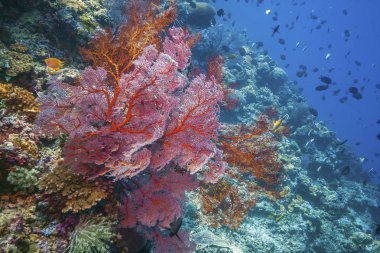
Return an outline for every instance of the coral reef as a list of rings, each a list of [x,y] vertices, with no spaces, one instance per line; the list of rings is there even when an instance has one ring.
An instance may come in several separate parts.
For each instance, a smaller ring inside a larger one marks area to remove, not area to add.
[[[53,224],[49,223],[49,221],[37,215],[35,203],[37,195],[31,195],[27,197],[20,197],[16,195],[1,195],[0,208],[1,212],[0,221],[0,248],[2,252],[63,252],[67,246],[67,241],[61,237],[55,229]]]
[[[0,252],[7,252],[239,252],[380,252],[379,237],[373,234],[379,219],[380,191],[378,186],[370,184],[369,175],[362,171],[362,161],[310,112],[308,105],[297,87],[258,44],[248,40],[245,32],[234,31],[221,24],[213,25],[215,12],[210,1],[178,1],[178,7],[171,1],[126,1],[90,0],[73,1],[53,0],[28,0],[0,1],[0,212]],[[50,72],[44,61],[51,58],[64,64]],[[115,11],[121,12],[127,6],[124,16],[116,16]],[[349,166],[349,174],[342,174],[342,169]],[[189,31],[175,26],[189,26]],[[191,35],[190,31],[198,32],[202,35]],[[38,103],[33,94],[38,94]]]

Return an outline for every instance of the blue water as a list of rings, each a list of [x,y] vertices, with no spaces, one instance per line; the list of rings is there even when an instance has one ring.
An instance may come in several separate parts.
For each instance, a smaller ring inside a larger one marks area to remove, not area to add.
[[[377,180],[380,173],[380,157],[374,154],[380,152],[380,141],[376,136],[380,131],[380,124],[375,124],[380,118],[380,90],[374,86],[380,82],[380,23],[378,17],[378,13],[380,9],[380,1],[372,0],[336,0],[300,1],[292,0],[264,1],[258,7],[255,0],[247,2],[234,0],[224,1],[218,0],[214,3],[215,9],[224,8],[226,15],[231,12],[231,19],[217,18],[217,22],[230,25],[234,22],[236,31],[245,29],[249,38],[254,41],[261,41],[271,57],[288,73],[290,80],[297,81],[310,105],[318,110],[319,114],[318,119],[324,121],[331,130],[342,140],[348,139],[346,144],[357,154],[364,159],[363,167],[367,172],[372,169],[378,171],[377,175],[372,175],[372,179]],[[326,91],[316,91],[315,87],[321,83],[318,78],[322,75],[330,76],[335,83]],[[354,99],[348,91],[350,86],[364,87],[362,100]],[[300,78],[296,75],[300,64],[306,65],[308,76]],[[276,25],[280,25],[279,33],[272,37],[272,30]],[[350,30],[350,36],[346,42],[344,34],[344,30]],[[338,99],[348,96],[348,102],[340,103]],[[336,89],[341,89],[340,93],[336,96],[331,95]],[[279,38],[285,39],[285,44],[281,45],[278,41]],[[293,30],[286,28],[287,23],[289,26],[294,22]],[[280,54],[286,55],[286,60],[281,60]],[[325,60],[327,53],[331,55],[329,60]],[[313,68],[319,68],[319,72],[313,72]],[[274,15],[278,17],[277,21],[273,20]],[[361,66],[356,65],[355,61],[359,61]],[[318,16],[312,20],[311,15]],[[265,14],[267,10],[271,10],[269,14]],[[321,23],[321,29],[316,28]],[[351,75],[346,74],[351,71]],[[355,78],[358,82],[354,83]]]

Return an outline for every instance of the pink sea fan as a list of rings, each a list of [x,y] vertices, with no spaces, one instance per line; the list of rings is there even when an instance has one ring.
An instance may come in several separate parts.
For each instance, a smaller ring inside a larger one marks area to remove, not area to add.
[[[173,28],[169,30],[169,36],[165,38],[165,40],[163,44],[164,53],[167,54],[178,63],[178,69],[183,70],[185,69],[189,61],[191,55],[191,51],[188,45],[187,41],[189,38],[189,34],[187,31],[180,28]]]
[[[75,170],[92,177],[109,174],[117,179],[133,177],[149,167],[161,169],[172,162],[194,173],[201,169],[217,151],[214,141],[218,125],[219,103],[223,97],[221,85],[211,78],[200,75],[191,80],[179,71],[185,69],[190,56],[190,49],[186,41],[190,34],[179,28],[172,28],[165,40],[162,53],[153,46],[147,46],[134,62],[134,68],[123,75],[117,83],[110,83],[107,78],[107,72],[101,68],[86,68],[81,73],[80,84],[76,86],[66,84],[55,80],[51,85],[46,95],[40,96],[41,112],[36,122],[44,132],[56,135],[62,131],[68,136],[64,148],[65,162]]]
[[[133,191],[125,203],[125,218],[123,222],[123,227],[134,227],[137,225],[142,225],[148,227],[153,227],[157,225],[162,228],[166,228],[170,227],[170,223],[177,217],[181,217],[182,215],[181,207],[185,191],[196,190],[198,183],[195,178],[187,173],[183,174],[173,171],[162,171],[157,173],[152,174],[151,178],[141,186]]]
[[[174,160],[177,165],[181,167],[187,166],[188,170],[192,173],[199,171],[217,151],[216,145],[212,140],[217,138],[217,129],[219,125],[218,119],[219,108],[218,104],[224,96],[220,85],[213,80],[206,80],[205,75],[200,75],[192,80],[181,99],[181,103],[177,109],[173,112],[165,134],[164,139],[160,148],[154,155],[152,165],[154,167],[161,168],[165,166],[169,161]]]

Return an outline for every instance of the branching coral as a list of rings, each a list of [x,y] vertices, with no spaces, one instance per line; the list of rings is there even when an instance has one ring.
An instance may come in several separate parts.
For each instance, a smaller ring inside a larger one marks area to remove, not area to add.
[[[206,222],[210,223],[213,227],[227,226],[235,230],[247,215],[250,208],[254,206],[260,193],[263,193],[272,198],[277,198],[281,197],[279,186],[281,183],[281,175],[282,167],[277,155],[277,143],[271,132],[271,126],[266,117],[261,116],[252,127],[240,126],[225,126],[221,130],[220,143],[220,147],[224,154],[224,158],[232,167],[227,170],[227,176],[213,184],[203,184],[200,190],[200,198],[202,205],[202,211],[206,216]]]
[[[7,177],[7,181],[15,187],[13,188],[17,191],[21,191],[23,193],[28,193],[32,192],[37,189],[38,180],[38,176],[39,172],[35,169],[28,169],[21,167],[16,167],[15,169],[10,172],[9,173]]]
[[[139,186],[133,190],[125,203],[125,218],[123,222],[123,227],[134,227],[137,225],[142,225],[148,227],[153,227],[157,225],[166,228],[170,227],[170,223],[177,217],[181,217],[182,214],[181,207],[185,191],[195,190],[199,183],[195,179],[195,178],[187,173],[183,174],[179,172],[171,171],[163,171],[163,172],[151,174],[148,180],[142,185],[135,185]]]
[[[39,158],[39,150],[37,144],[36,136],[32,133],[32,124],[25,121],[27,119],[24,117],[20,117],[16,115],[9,115],[3,117],[0,122],[0,159],[11,166],[17,165],[22,166],[34,166],[37,162]]]
[[[190,34],[179,28],[172,28],[163,44],[163,52],[159,52],[154,46],[146,47],[138,59],[133,62],[134,69],[124,75],[115,85],[109,85],[107,71],[101,68],[95,69],[88,68],[82,72],[81,85],[73,86],[57,82],[51,86],[48,94],[40,98],[42,111],[36,123],[46,131],[57,135],[61,131],[65,132],[68,136],[64,151],[66,163],[76,170],[93,177],[102,175],[108,172],[117,178],[131,178],[150,166],[161,169],[172,161],[182,167],[187,166],[188,170],[195,174],[216,153],[217,149],[212,139],[217,137],[218,117],[219,109],[218,104],[222,98],[222,87],[211,77],[207,79],[203,74],[189,80],[177,70],[183,71],[190,57],[190,51],[187,40]]]
[[[227,162],[232,165],[239,168],[239,172],[244,176],[253,176],[260,186],[262,186],[267,191],[271,191],[275,196],[277,188],[281,182],[281,178],[282,166],[278,157],[278,145],[276,140],[271,132],[271,125],[265,116],[260,116],[253,127],[240,126],[234,127],[230,127],[221,137],[221,148],[223,151]]]
[[[111,229],[112,223],[104,217],[96,216],[97,217],[84,218],[81,220],[72,233],[70,237],[70,242],[69,246],[66,251],[69,253],[90,253],[95,252],[104,253],[109,252],[110,248],[109,246],[114,236]]]
[[[200,193],[202,204],[202,210],[205,215],[207,220],[213,227],[226,226],[230,227],[232,229],[237,229],[247,214],[249,209],[253,207],[256,201],[255,191],[250,192],[243,188],[244,184],[235,185],[225,179],[223,179],[214,184],[204,185],[200,188]]]
[[[45,174],[41,179],[39,183],[39,188],[43,193],[51,196],[56,199],[63,205],[62,212],[66,212],[71,211],[75,213],[84,210],[88,209],[95,205],[100,201],[107,198],[112,189],[111,183],[101,178],[94,180],[86,179],[80,175],[75,173],[68,168],[63,166],[59,166],[50,173]]]
[[[14,86],[11,84],[4,84],[0,83],[0,99],[4,105],[7,110],[11,112],[17,112],[28,115],[32,116],[36,115],[39,111],[38,105],[35,98],[32,93],[20,87]]]
[[[108,29],[103,33],[98,34],[96,38],[91,41],[87,49],[82,49],[82,53],[87,61],[95,68],[100,67],[105,69],[110,80],[116,85],[120,82],[122,75],[128,73],[133,67],[133,63],[142,53],[145,48],[149,45],[153,45],[158,48],[162,47],[160,35],[164,28],[173,22],[176,16],[176,9],[172,7],[165,11],[157,13],[157,6],[153,4],[148,5],[141,1],[129,1],[128,5],[126,8],[127,12],[128,22],[120,27],[115,37],[111,29]]]

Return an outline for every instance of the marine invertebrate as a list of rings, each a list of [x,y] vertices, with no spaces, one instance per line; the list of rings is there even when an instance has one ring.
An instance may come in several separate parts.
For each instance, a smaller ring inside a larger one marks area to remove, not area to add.
[[[28,48],[23,45],[19,44],[12,44],[9,49],[0,44],[0,48],[2,48],[2,52],[1,59],[4,63],[1,68],[7,76],[11,77],[15,77],[21,74],[29,73],[33,68],[33,56],[27,53]]]
[[[42,232],[49,223],[46,219],[41,219],[36,208],[36,196],[38,199],[38,195],[23,196],[23,195],[16,194],[14,195],[0,195],[0,207],[1,211],[0,220],[0,249],[5,252],[63,252],[67,243],[65,239],[58,236],[57,235],[54,230],[47,234]]]
[[[61,131],[68,135],[64,150],[65,162],[77,171],[94,177],[109,173],[118,178],[132,177],[149,167],[162,168],[171,161],[182,167],[186,165],[189,171],[196,173],[215,154],[217,149],[212,139],[217,137],[218,117],[219,109],[218,104],[222,98],[221,85],[216,82],[214,78],[201,75],[189,80],[177,70],[183,71],[190,56],[188,44],[189,34],[180,28],[172,28],[163,44],[161,53],[152,45],[145,48],[139,58],[133,62],[133,70],[119,77],[119,71],[112,68],[107,71],[101,68],[96,69],[88,68],[82,72],[80,86],[73,86],[57,82],[50,86],[49,93],[40,99],[42,111],[39,115],[37,123],[41,128],[56,135]],[[110,74],[112,82],[108,82]]]
[[[270,192],[274,195],[277,195],[278,187],[281,183],[281,175],[282,167],[278,157],[277,146],[278,148],[277,142],[271,132],[271,127],[269,121],[265,116],[261,115],[252,127],[242,126],[230,127],[227,132],[221,135],[221,148],[224,153],[226,161],[230,164],[238,168],[240,173],[245,176],[252,176],[265,191]]]
[[[271,131],[271,126],[268,119],[264,116],[260,116],[254,125],[249,127],[240,125],[236,126],[231,126],[223,125],[221,129],[220,140],[220,148],[223,152],[224,158],[232,167],[226,170],[227,175],[220,180],[213,184],[202,184],[200,190],[199,195],[202,206],[201,210],[206,216],[206,222],[215,227],[223,226],[227,226],[233,229],[237,229],[248,213],[249,209],[253,207],[261,193],[263,193],[273,199],[282,197],[280,188],[282,167],[277,155],[277,143]]]
[[[11,166],[17,165],[20,166],[34,166],[39,158],[39,150],[37,145],[35,136],[32,132],[32,124],[25,122],[25,117],[20,117],[20,115],[10,115],[2,118],[0,122],[0,159]]]
[[[103,33],[99,33],[89,44],[88,48],[83,48],[81,51],[86,61],[90,63],[94,68],[101,67],[107,72],[108,77],[116,87],[124,74],[128,73],[132,69],[134,62],[142,53],[145,48],[149,45],[153,45],[157,48],[161,48],[161,40],[160,35],[164,28],[173,22],[176,16],[175,8],[171,7],[165,11],[157,13],[157,10],[154,4],[147,5],[140,1],[129,1],[127,9],[128,22],[119,27],[116,37],[110,28],[106,29]]]
[[[54,201],[58,202],[58,205],[62,206],[62,212],[67,212],[71,211],[75,213],[91,208],[100,201],[107,198],[112,190],[112,186],[111,183],[101,178],[94,180],[87,179],[80,175],[63,166],[59,166],[51,172],[46,174],[40,179],[39,186],[40,189],[44,194],[52,197]]]
[[[246,216],[250,208],[252,208],[256,202],[255,191],[250,192],[244,188],[244,182],[241,183],[243,184],[235,185],[223,178],[214,184],[203,185],[200,189],[200,196],[202,204],[202,210],[208,223],[210,223],[213,227],[226,226],[230,227],[232,229],[238,228],[243,220]]]
[[[39,111],[38,105],[35,98],[32,93],[20,87],[15,86],[11,84],[6,84],[0,83],[0,99],[4,105],[3,105],[8,112],[17,112],[31,116],[35,116]]]
[[[14,186],[15,191],[20,191],[25,194],[28,193],[32,192],[37,189],[39,171],[35,169],[28,169],[21,167],[16,167],[15,169],[9,172],[7,177],[7,181]]]
[[[82,218],[73,231],[70,236],[70,242],[68,248],[65,250],[69,253],[90,253],[95,252],[104,253],[109,252],[110,248],[109,246],[114,236],[111,229],[112,224],[107,218],[99,216],[92,217]]]
[[[142,186],[139,182],[134,182],[139,186],[134,188],[129,196],[125,201],[123,227],[135,227],[136,225],[150,227],[154,227],[157,225],[166,228],[170,227],[170,223],[177,217],[182,217],[182,212],[181,207],[185,192],[196,189],[198,184],[194,176],[192,176],[188,173],[183,174],[179,172],[169,170],[156,173],[152,173],[148,179],[147,178]]]

